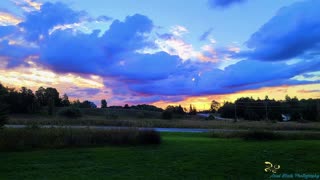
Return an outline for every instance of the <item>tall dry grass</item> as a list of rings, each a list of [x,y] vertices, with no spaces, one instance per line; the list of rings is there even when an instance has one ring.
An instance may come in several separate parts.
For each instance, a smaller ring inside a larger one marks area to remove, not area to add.
[[[159,133],[153,130],[139,130],[134,128],[122,129],[99,130],[87,129],[53,128],[37,128],[37,126],[27,127],[29,128],[17,129],[11,129],[7,128],[0,130],[0,150],[4,151],[11,150],[26,150],[36,148],[54,148],[77,147],[101,146],[106,145],[136,145],[159,144],[161,143],[161,138]]]

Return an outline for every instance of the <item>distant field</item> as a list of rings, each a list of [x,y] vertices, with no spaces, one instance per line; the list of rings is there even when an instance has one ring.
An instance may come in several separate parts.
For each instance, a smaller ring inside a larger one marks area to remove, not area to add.
[[[296,123],[298,122],[279,122],[275,123],[263,121],[239,121],[235,123],[231,120],[205,120],[205,118],[198,116],[183,115],[177,116],[170,120],[161,119],[161,112],[127,109],[103,109],[98,108],[94,109],[81,109],[83,116],[79,118],[69,118],[58,116],[59,115],[50,116],[43,114],[35,114],[11,115],[8,124],[45,125],[76,125],[115,126],[138,127],[158,127],[171,128],[198,128],[221,129],[240,129],[263,130],[320,130],[320,122]],[[58,112],[59,108],[55,110]]]
[[[53,116],[53,117],[42,115],[11,115],[8,124],[26,124],[32,125],[36,124],[41,125],[94,125],[115,126],[138,127],[168,127],[191,128],[199,128],[222,129],[242,129],[265,130],[320,130],[320,123],[311,122],[307,123],[287,122],[280,122],[274,123],[262,121],[240,121],[235,123],[231,121],[207,120],[202,119],[204,118],[189,117],[178,119],[166,120],[158,118],[141,118],[133,116],[118,117],[117,119],[107,118],[102,115],[86,115],[80,118],[66,118],[58,116]]]
[[[277,173],[320,173],[319,158],[320,160],[320,141],[309,140],[287,141],[266,141],[262,142],[254,141],[246,141],[238,139],[227,139],[209,138],[204,134],[180,133],[162,133],[164,142],[160,145],[148,146],[126,146],[122,147],[108,146],[101,148],[67,149],[55,150],[38,150],[30,152],[1,152],[0,157],[1,161],[0,166],[0,179],[94,179],[266,179],[271,175],[264,172],[265,167],[264,162],[269,161],[281,166]]]

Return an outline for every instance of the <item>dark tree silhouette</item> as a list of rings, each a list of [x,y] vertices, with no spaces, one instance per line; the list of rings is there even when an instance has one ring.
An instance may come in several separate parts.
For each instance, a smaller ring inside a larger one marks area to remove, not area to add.
[[[317,105],[320,99],[302,99],[300,100],[296,97],[292,98],[287,95],[284,100],[277,101],[273,99],[269,99],[267,96],[264,100],[257,99],[257,100],[247,97],[243,97],[236,100],[235,103],[226,102],[223,106],[219,108],[218,112],[220,113],[222,117],[227,118],[234,118],[236,114],[238,118],[242,118],[248,120],[261,120],[265,119],[277,121],[275,120],[282,120],[282,115],[288,116],[291,120],[296,121],[318,121],[320,116],[317,109],[319,105]]]
[[[70,106],[70,102],[68,98],[67,94],[64,94],[61,100],[61,105],[65,107],[68,106]]]
[[[81,102],[79,107],[82,108],[97,108],[97,107],[93,102],[86,100],[84,101],[82,103]]]
[[[101,108],[107,108],[107,101],[104,99],[102,99],[101,102]]]

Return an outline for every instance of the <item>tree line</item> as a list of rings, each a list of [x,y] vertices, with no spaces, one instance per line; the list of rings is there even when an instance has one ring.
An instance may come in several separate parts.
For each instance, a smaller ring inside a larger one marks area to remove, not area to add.
[[[284,100],[277,100],[271,99],[267,96],[263,99],[255,99],[248,97],[243,97],[238,99],[234,102],[226,102],[218,109],[218,113],[220,113],[221,117],[226,118],[242,119],[251,120],[272,120],[277,121],[283,120],[284,117],[288,117],[290,120],[297,121],[320,121],[320,99],[300,99],[300,100],[296,97],[291,98],[291,97],[287,95]]]
[[[78,108],[97,108],[96,104],[90,101],[86,100],[83,101],[77,100],[71,102],[67,94],[60,95],[60,94],[56,88],[49,87],[45,88],[40,86],[34,93],[32,90],[25,87],[22,87],[18,90],[14,88],[4,87],[0,82],[0,115],[5,112],[10,113],[36,113],[40,111],[44,108],[48,109],[48,114],[53,114],[55,107],[66,107],[70,106]],[[162,112],[164,109],[151,105],[143,104],[130,106],[126,103],[125,106],[108,106],[106,99],[101,99],[101,108],[124,109],[130,109],[141,110]]]
[[[66,107],[71,105],[76,107],[83,108],[95,108],[96,106],[94,103],[87,100],[81,102],[78,100],[70,102],[67,94],[63,94],[60,98],[60,94],[56,88],[48,87],[47,88],[41,87],[34,92],[32,90],[25,87],[22,87],[19,89],[4,87],[0,82],[0,109],[2,113],[5,110],[11,113],[35,113],[40,111],[43,107],[47,107],[48,111],[48,114],[52,114],[55,107]]]
[[[233,102],[224,102],[221,107],[217,101],[213,100],[210,109],[201,112],[210,113],[218,113],[221,117],[226,118],[253,120],[282,120],[284,116],[290,117],[291,120],[300,121],[308,120],[309,121],[320,121],[320,99],[303,99],[299,100],[296,96],[292,98],[287,95],[284,100],[279,100],[269,99],[267,95],[264,99],[255,99],[247,97],[242,97]],[[93,102],[86,100],[82,102],[78,100],[70,102],[67,94],[60,95],[57,89],[50,87],[45,88],[41,87],[34,92],[26,87],[22,87],[18,90],[12,88],[4,87],[0,82],[0,118],[5,119],[8,112],[13,113],[35,113],[46,107],[49,115],[52,115],[55,107],[66,107],[71,106],[79,108],[98,108]],[[169,105],[164,110],[155,106],[146,104],[129,106],[128,104],[121,106],[108,106],[106,99],[101,99],[101,108],[126,109],[144,110],[151,111],[163,112],[165,117],[169,119],[173,115],[177,115],[179,116],[188,114],[193,115],[197,114],[196,106],[190,105],[189,110],[180,106],[182,105],[176,106]]]

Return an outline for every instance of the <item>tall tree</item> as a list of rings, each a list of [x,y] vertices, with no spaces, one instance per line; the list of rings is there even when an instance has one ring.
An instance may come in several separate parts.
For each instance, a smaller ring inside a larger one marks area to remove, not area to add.
[[[190,104],[189,113],[191,115],[196,115],[197,114],[197,110],[195,106],[194,108],[194,106]]]
[[[8,93],[7,89],[0,83],[0,128],[2,128],[5,124],[8,118],[7,111],[7,107],[5,103],[5,99]]]
[[[68,98],[67,94],[64,94],[61,100],[61,105],[65,107],[70,105],[70,102]]]
[[[41,87],[39,87],[37,91],[35,93],[36,98],[38,102],[39,102],[41,106],[46,106],[48,103],[48,101],[45,96],[45,88]]]
[[[107,108],[107,101],[104,99],[102,99],[101,102],[101,108]]]
[[[45,89],[45,97],[46,101],[52,103],[51,101],[53,101],[53,103],[55,106],[59,106],[61,103],[60,104],[59,91],[58,93],[57,89],[49,87]],[[53,99],[50,99],[51,98]]]
[[[79,107],[82,108],[96,108],[97,107],[93,102],[86,100],[84,101],[82,103],[81,102]]]

